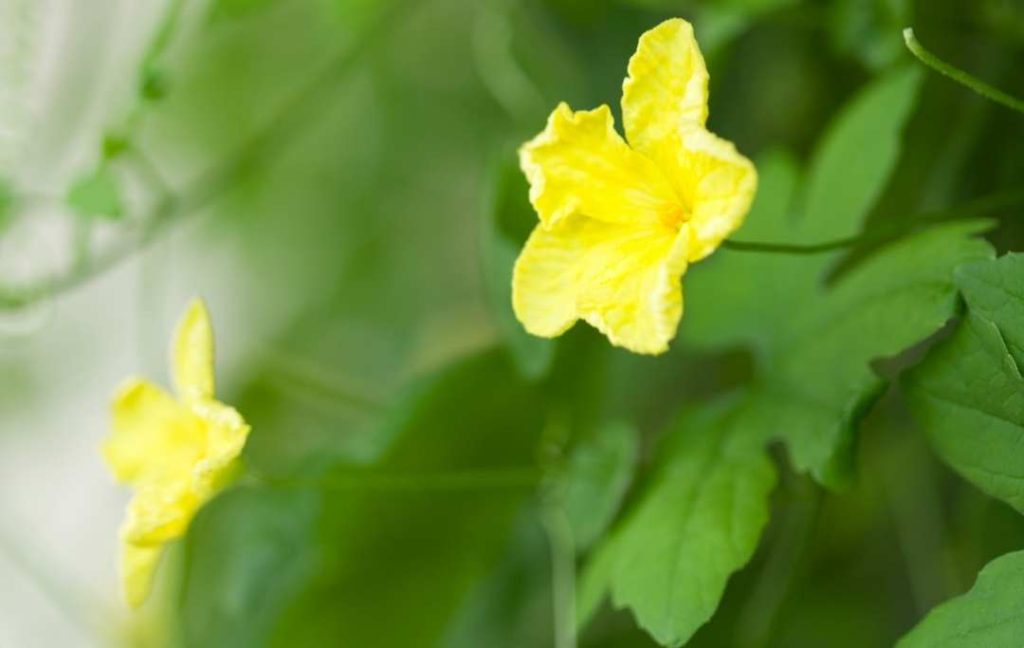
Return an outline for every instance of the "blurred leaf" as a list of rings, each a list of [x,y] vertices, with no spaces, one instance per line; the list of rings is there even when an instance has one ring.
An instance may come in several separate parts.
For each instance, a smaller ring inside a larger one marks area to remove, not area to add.
[[[214,0],[211,4],[209,8],[211,19],[235,19],[266,8],[277,0]]]
[[[262,645],[278,614],[317,565],[317,547],[313,542],[314,519],[318,509],[318,494],[314,492],[290,492],[261,487],[244,487],[229,491],[204,508],[191,527],[185,542],[185,564],[179,613],[186,645],[224,648]]]
[[[484,479],[487,472],[531,469],[543,419],[537,393],[518,378],[516,372],[500,353],[490,352],[462,362],[421,385],[397,407],[391,422],[395,443],[373,469],[341,467],[320,477],[328,485],[338,480],[339,488],[326,490],[319,542],[330,559],[303,594],[294,600],[274,633],[274,645],[301,646],[341,645],[387,647],[429,646],[439,641],[465,597],[494,564],[506,542],[516,516],[534,483],[495,483]],[[458,484],[431,489],[428,476],[462,471],[470,475]],[[375,487],[379,478],[399,478],[398,488]]]
[[[914,107],[922,74],[916,67],[903,67],[884,75],[863,90],[843,110],[828,129],[810,164],[803,206],[804,220],[801,224],[802,241],[823,241],[847,237],[857,234],[868,211],[880,195],[899,157],[903,129]]]
[[[15,204],[13,191],[8,183],[0,178],[0,234],[13,217],[14,204]]]
[[[968,315],[951,337],[934,350],[912,375],[910,392],[913,409],[941,457],[963,476],[985,492],[1010,504],[1019,511],[1024,512],[1024,456],[1020,451],[1020,441],[1024,434],[1024,296],[1019,287],[1024,283],[1024,255],[1009,254],[999,259],[965,266],[956,275],[968,306]]]
[[[68,205],[78,213],[85,216],[99,216],[114,219],[120,218],[123,212],[121,198],[117,181],[110,167],[106,165],[101,165],[94,171],[76,181],[71,187],[66,198]]]
[[[630,484],[638,455],[638,437],[635,429],[626,423],[608,422],[601,425],[592,436],[575,447],[568,460],[566,478],[565,505],[578,551],[585,550],[601,536],[614,517]]]
[[[663,462],[649,488],[610,539],[598,550],[589,574],[585,575],[581,597],[583,618],[600,598],[599,592],[610,587],[614,606],[631,608],[639,624],[663,645],[680,646],[713,615],[731,574],[751,558],[769,514],[768,496],[775,483],[775,471],[756,436],[745,426],[745,412],[728,402],[689,412],[673,429]]]
[[[893,62],[903,53],[902,29],[913,22],[909,0],[835,0],[830,7],[831,42],[839,52],[858,59],[869,69],[879,69]]]
[[[997,558],[982,569],[974,586],[966,593],[932,610],[920,624],[898,643],[898,648],[929,648],[940,646],[955,648],[1018,648],[1024,636],[1024,552],[1016,552]]]
[[[554,352],[554,342],[528,334],[516,318],[512,309],[512,272],[515,261],[537,218],[528,200],[529,190],[526,180],[511,156],[503,157],[491,177],[491,192],[482,221],[483,241],[483,276],[490,306],[502,338],[520,371],[528,378],[539,378],[549,370]]]

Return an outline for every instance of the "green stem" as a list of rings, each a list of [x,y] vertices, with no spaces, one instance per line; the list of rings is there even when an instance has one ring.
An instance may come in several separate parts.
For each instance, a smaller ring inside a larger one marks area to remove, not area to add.
[[[913,28],[908,27],[903,32],[904,39],[907,47],[914,56],[927,66],[981,95],[993,101],[1018,112],[1024,113],[1024,101],[1007,94],[998,89],[983,82],[970,74],[951,65],[941,60],[922,46],[915,36]]]
[[[542,517],[544,527],[548,537],[552,567],[553,613],[555,648],[576,648],[576,602],[575,583],[576,579],[575,544],[571,525],[559,498],[549,496],[543,505]]]

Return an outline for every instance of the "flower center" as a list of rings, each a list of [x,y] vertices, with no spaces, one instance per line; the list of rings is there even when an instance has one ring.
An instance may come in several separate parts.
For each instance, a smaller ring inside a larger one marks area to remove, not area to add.
[[[689,214],[683,205],[674,205],[670,208],[662,213],[662,222],[668,227],[673,230],[678,230],[681,225],[689,219]]]

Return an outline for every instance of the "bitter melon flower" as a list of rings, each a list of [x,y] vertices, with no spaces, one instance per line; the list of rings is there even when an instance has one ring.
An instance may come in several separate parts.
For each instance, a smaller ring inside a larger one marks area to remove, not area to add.
[[[197,299],[191,303],[179,324],[172,351],[172,368],[175,396],[146,380],[130,379],[117,391],[112,408],[112,432],[102,447],[102,453],[116,480],[133,486],[135,492],[120,531],[122,547],[121,574],[125,598],[132,607],[137,607],[148,597],[157,565],[168,543],[183,535],[200,507],[227,484],[237,472],[240,456],[250,429],[238,412],[214,399],[214,341],[209,315],[202,301]]]
[[[544,337],[557,337],[582,318],[607,336],[611,343],[638,353],[663,353],[676,334],[683,310],[681,279],[689,264],[707,257],[742,223],[757,188],[755,167],[729,143],[705,129],[708,110],[708,73],[690,23],[672,18],[643,34],[628,65],[628,75],[623,84],[622,111],[626,141],[615,131],[612,114],[607,105],[588,111],[574,111],[563,102],[553,111],[543,132],[520,148],[520,165],[530,184],[530,200],[540,219],[516,263],[513,276],[513,306],[517,317],[530,333]]]

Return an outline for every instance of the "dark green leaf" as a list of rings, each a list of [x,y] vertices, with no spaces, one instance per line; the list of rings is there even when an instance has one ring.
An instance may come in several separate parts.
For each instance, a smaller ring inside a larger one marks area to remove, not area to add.
[[[932,610],[923,621],[898,643],[898,648],[1019,648],[1024,640],[1024,552],[1016,552],[999,557],[990,563],[979,573],[977,581],[970,591]]]

